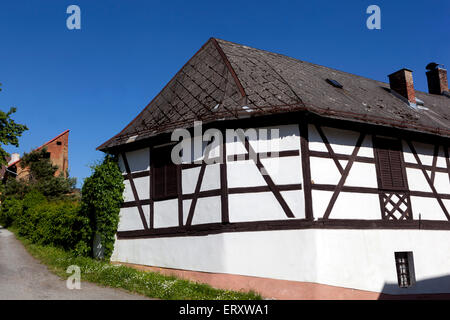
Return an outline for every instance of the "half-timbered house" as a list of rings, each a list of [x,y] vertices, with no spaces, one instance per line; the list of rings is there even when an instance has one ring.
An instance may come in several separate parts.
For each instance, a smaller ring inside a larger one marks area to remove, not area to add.
[[[211,37],[130,124],[97,149],[118,155],[125,182],[124,200],[112,261],[144,266],[234,289],[254,289],[267,297],[284,298],[378,298],[382,295],[450,294],[450,102],[446,69],[431,62],[427,67],[429,94],[415,90],[411,70],[402,69],[389,75],[389,83],[380,82],[285,56],[217,39]],[[219,149],[220,162],[211,164],[204,161],[206,147],[183,158],[181,164],[174,164],[170,155],[174,145],[170,135],[177,128],[193,129],[194,121],[202,121],[203,132],[214,127],[223,133],[224,142]],[[237,139],[227,136],[226,129],[277,129],[278,133]]]

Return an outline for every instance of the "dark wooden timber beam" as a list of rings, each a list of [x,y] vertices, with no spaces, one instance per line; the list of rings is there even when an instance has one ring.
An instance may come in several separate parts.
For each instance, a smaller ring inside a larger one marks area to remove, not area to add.
[[[305,216],[307,220],[313,220],[314,218],[312,204],[311,178],[310,163],[309,137],[308,128],[308,122],[306,117],[300,119],[299,125],[300,137],[300,142],[302,171],[304,190],[305,212]]]

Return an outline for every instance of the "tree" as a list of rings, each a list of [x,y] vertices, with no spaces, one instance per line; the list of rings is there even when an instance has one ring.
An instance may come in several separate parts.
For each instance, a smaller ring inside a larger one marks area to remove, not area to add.
[[[46,147],[42,148],[42,149],[33,151],[29,153],[25,153],[21,159],[20,164],[22,168],[28,168],[29,172],[26,180],[21,182],[29,186],[30,189],[37,190],[50,199],[58,199],[72,193],[76,183],[76,178],[65,178],[62,172],[58,176],[54,176],[59,168],[52,164]]]
[[[45,146],[44,148],[27,153],[25,153],[21,159],[20,164],[21,167],[28,170],[28,174],[24,179],[17,180],[13,177],[8,178],[5,185],[4,185],[1,198],[3,199],[11,197],[22,199],[31,191],[34,190],[41,193],[50,200],[63,199],[63,198],[72,197],[75,185],[76,185],[76,178],[65,178],[62,172],[57,177],[55,175],[59,167],[53,165],[49,157],[49,155]]]
[[[12,106],[9,111],[5,113],[5,112],[0,110],[0,165],[7,165],[7,158],[10,154],[4,150],[2,146],[11,145],[18,147],[19,145],[18,137],[20,137],[24,131],[29,129],[24,125],[16,123],[10,116],[18,110]]]

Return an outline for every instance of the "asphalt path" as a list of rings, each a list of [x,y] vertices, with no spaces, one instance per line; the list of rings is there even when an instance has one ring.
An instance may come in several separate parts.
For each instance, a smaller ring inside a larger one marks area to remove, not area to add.
[[[81,281],[81,289],[68,289],[66,285],[66,280],[59,277],[48,270],[46,266],[42,264],[30,255],[19,240],[17,240],[14,234],[0,226],[0,300],[20,299],[21,300],[100,300],[133,300],[148,299],[143,296],[129,293],[124,290],[117,289],[99,286],[91,283]]]

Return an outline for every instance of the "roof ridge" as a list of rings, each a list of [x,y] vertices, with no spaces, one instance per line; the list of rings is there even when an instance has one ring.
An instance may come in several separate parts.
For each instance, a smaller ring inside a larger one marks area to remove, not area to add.
[[[247,96],[244,88],[241,83],[241,82],[229,60],[225,53],[215,38],[211,38],[223,61],[227,67],[233,78],[242,96],[243,99]]]

